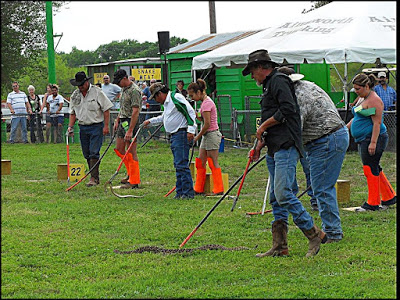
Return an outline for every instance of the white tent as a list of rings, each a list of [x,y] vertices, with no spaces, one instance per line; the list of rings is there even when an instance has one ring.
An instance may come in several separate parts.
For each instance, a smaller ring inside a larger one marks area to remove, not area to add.
[[[279,63],[287,62],[291,64],[312,63],[321,63],[325,62],[334,66],[343,84],[344,97],[346,108],[348,104],[347,97],[348,86],[347,79],[347,62],[396,64],[396,1],[362,1],[358,2],[350,1],[335,1],[302,15],[294,20],[289,20],[278,26],[268,28],[254,35],[193,58],[192,70],[207,69],[214,67],[244,67],[247,63],[249,53],[261,49],[267,49],[272,60]],[[343,78],[339,73],[334,64],[345,63]],[[268,11],[263,14],[268,21]],[[281,16],[284,18],[284,11]]]
[[[354,62],[369,63],[374,63],[379,59],[381,63],[396,64],[396,1],[363,1],[359,2],[345,1],[335,1],[303,15],[296,19],[285,22],[279,26],[268,28],[249,37],[195,57],[193,61],[192,69],[207,69],[213,66],[220,67],[224,66],[228,67],[243,66],[247,63],[249,53],[261,49],[267,49],[272,60],[279,63],[287,62],[292,64],[309,63],[320,63],[325,62],[329,64]],[[262,15],[268,20],[268,11]],[[282,11],[282,18],[286,15]]]

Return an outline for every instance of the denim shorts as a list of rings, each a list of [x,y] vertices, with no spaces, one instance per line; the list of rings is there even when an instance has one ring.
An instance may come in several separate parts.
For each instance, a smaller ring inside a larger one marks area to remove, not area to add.
[[[203,136],[201,141],[200,148],[204,149],[207,151],[211,150],[215,150],[219,149],[221,141],[222,135],[220,131],[219,130],[215,130],[213,131],[209,131],[205,134]]]

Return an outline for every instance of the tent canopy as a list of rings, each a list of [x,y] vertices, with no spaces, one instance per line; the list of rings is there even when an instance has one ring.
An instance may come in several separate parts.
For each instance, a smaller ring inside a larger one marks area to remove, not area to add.
[[[247,64],[248,54],[256,50],[263,49],[268,50],[272,60],[278,63],[286,62],[291,64],[312,63],[326,63],[330,64],[356,62],[367,63],[376,63],[378,58],[383,64],[396,64],[396,1],[359,2],[343,1],[335,1],[302,15],[298,19],[285,22],[278,26],[268,28],[251,36],[201,55],[194,57],[192,69],[196,70],[203,69],[208,69],[214,66],[219,67],[242,67]]]

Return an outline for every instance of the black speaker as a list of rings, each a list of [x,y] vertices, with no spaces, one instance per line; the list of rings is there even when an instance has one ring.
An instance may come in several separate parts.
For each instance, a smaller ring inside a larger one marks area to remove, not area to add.
[[[162,32],[158,32],[158,36],[159,48],[160,53],[163,53],[167,52],[170,48],[170,44],[169,31],[160,31]]]

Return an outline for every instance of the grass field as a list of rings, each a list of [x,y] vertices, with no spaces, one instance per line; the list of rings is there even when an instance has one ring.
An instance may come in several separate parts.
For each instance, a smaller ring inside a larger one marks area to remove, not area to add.
[[[12,145],[2,143],[1,158],[13,161],[11,175],[1,175],[1,294],[3,299],[18,298],[32,299],[45,298],[245,298],[329,298],[333,299],[396,298],[396,249],[396,209],[392,208],[384,211],[357,213],[340,210],[345,239],[338,243],[322,245],[320,252],[316,257],[306,258],[308,241],[290,218],[288,239],[290,256],[283,258],[256,258],[255,254],[269,249],[272,244],[271,228],[272,214],[246,216],[246,212],[261,211],[268,173],[264,162],[248,174],[235,210],[231,213],[232,199],[225,198],[182,249],[190,249],[212,244],[228,247],[247,247],[251,249],[242,251],[198,250],[187,253],[164,254],[148,252],[117,255],[113,250],[128,251],[149,245],[176,250],[220,198],[198,197],[193,200],[175,200],[171,194],[167,199],[163,197],[176,183],[170,150],[166,143],[153,141],[139,150],[142,184],[139,190],[119,192],[145,196],[141,198],[116,198],[103,185],[115,172],[120,160],[110,148],[100,167],[101,186],[87,188],[83,182],[67,193],[67,181],[57,181],[57,164],[66,163],[66,144]],[[360,206],[367,198],[367,186],[359,156],[356,152],[348,152],[339,179],[351,180],[351,199],[349,203],[340,203],[341,207]],[[248,149],[235,149],[226,143],[224,153],[219,154],[222,171],[229,174],[229,182],[233,183],[243,172],[247,162]],[[381,164],[388,178],[396,189],[396,153],[384,152]],[[70,144],[71,163],[84,163],[79,144]],[[310,210],[309,198],[306,194],[300,199],[320,227],[321,221],[317,213]],[[304,174],[298,164],[298,177],[300,192],[306,188]],[[117,184],[125,172],[124,166],[113,183]],[[230,194],[236,196],[237,186]]]

